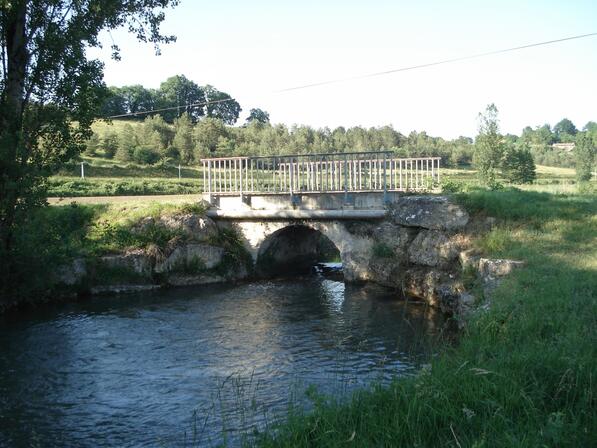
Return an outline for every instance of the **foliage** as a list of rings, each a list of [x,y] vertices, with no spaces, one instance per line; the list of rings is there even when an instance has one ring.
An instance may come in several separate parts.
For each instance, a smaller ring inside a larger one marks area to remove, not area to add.
[[[464,182],[444,178],[441,183],[441,188],[442,192],[447,193],[454,193],[461,192],[464,190],[465,186]]]
[[[501,166],[502,174],[508,182],[519,184],[532,183],[536,177],[536,169],[533,157],[528,146],[524,144],[520,145],[506,144]]]
[[[206,105],[205,106],[205,116],[218,119],[224,123],[230,125],[235,124],[242,109],[241,108],[239,103],[228,94],[220,91],[210,85],[206,85],[204,88]]]
[[[193,161],[194,157],[193,127],[189,116],[185,113],[179,118],[174,121],[174,128],[175,130],[172,144],[181,162],[185,164],[189,164]]]
[[[176,118],[180,117],[184,114],[193,121],[197,121],[200,117],[204,115],[204,108],[195,106],[195,104],[205,102],[206,99],[204,89],[200,87],[195,83],[187,78],[183,75],[178,75],[169,78],[160,84],[160,89],[156,92],[158,108],[164,109],[176,107],[176,110],[168,110],[161,112],[161,115],[166,121],[171,122]]]
[[[27,212],[45,202],[44,191],[46,177],[64,163],[83,150],[85,141],[91,136],[90,126],[106,93],[101,62],[86,58],[88,48],[99,46],[98,34],[103,30],[125,27],[139,39],[157,44],[170,41],[174,38],[160,34],[160,25],[164,18],[162,8],[178,4],[177,0],[126,0],[101,3],[91,0],[55,0],[51,2],[39,0],[18,0],[0,2],[0,35],[1,39],[0,92],[0,276],[3,280],[0,295],[14,284],[19,273],[12,268],[15,229],[27,219]],[[118,58],[119,48],[113,45],[114,56]]]
[[[478,171],[481,181],[487,184],[492,184],[496,179],[500,166],[504,151],[504,144],[503,139],[499,132],[498,111],[494,104],[489,104],[484,113],[479,113],[479,134],[476,139],[473,163]]]
[[[592,171],[596,169],[596,153],[597,151],[595,146],[589,137],[587,133],[581,133],[577,139],[577,144],[574,151],[575,156],[577,180],[581,182],[590,180],[592,175]]]
[[[262,123],[268,123],[270,122],[269,113],[258,108],[254,108],[252,109],[251,109],[248,117],[245,122],[249,123],[255,121]]]
[[[577,134],[577,130],[574,124],[568,118],[564,118],[554,126],[553,130],[557,137],[561,142],[564,136],[573,136]]]
[[[150,115],[157,115],[167,122],[172,123],[185,113],[194,123],[204,116],[220,119],[225,123],[231,125],[236,122],[242,109],[237,101],[232,98],[228,93],[222,92],[210,85],[200,86],[183,75],[175,75],[163,81],[158,89],[147,89],[140,85],[117,87],[110,87],[109,92],[102,105],[102,116],[108,118],[115,118],[124,117],[130,120],[141,119]]]
[[[253,267],[252,258],[243,243],[240,233],[235,228],[220,228],[215,236],[210,243],[217,246],[224,248],[225,252],[222,261],[216,269],[219,274],[226,276],[236,272],[240,269],[245,268],[250,271]]]

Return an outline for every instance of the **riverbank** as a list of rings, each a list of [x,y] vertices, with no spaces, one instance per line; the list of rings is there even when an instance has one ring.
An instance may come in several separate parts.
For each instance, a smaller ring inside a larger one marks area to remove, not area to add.
[[[597,438],[597,399],[594,384],[597,365],[597,199],[590,195],[559,195],[511,190],[493,192],[475,190],[455,195],[456,199],[472,213],[495,217],[498,221],[492,230],[473,242],[485,255],[526,261],[525,267],[513,273],[493,292],[491,305],[486,312],[478,313],[471,318],[456,348],[448,348],[416,377],[394,382],[390,387],[374,387],[355,394],[349,402],[336,403],[332,398],[314,400],[315,411],[305,414],[295,409],[280,426],[272,427],[256,439],[255,444],[262,447],[339,446],[495,446],[591,446]]]
[[[55,302],[101,293],[142,291],[169,285],[186,285],[233,281],[245,278],[251,269],[250,258],[233,229],[220,229],[205,214],[205,206],[200,203],[166,203],[134,201],[111,204],[74,204],[41,208],[32,213],[17,232],[10,280],[2,289],[4,296],[0,298],[0,312],[50,301]]]

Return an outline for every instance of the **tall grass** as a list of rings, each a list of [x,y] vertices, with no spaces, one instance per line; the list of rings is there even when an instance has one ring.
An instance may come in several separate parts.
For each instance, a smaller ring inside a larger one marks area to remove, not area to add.
[[[457,195],[457,199],[472,212],[498,217],[499,223],[495,230],[475,241],[487,255],[526,260],[527,266],[507,279],[494,294],[491,309],[472,318],[456,348],[449,347],[416,377],[397,381],[386,387],[378,386],[355,393],[347,404],[331,399],[320,402],[312,412],[293,410],[282,425],[271,427],[256,440],[256,445],[265,447],[406,446],[500,447],[593,446],[597,438],[597,394],[595,388],[595,376],[597,372],[597,199],[593,196],[548,194],[513,190],[492,192],[478,190]]]

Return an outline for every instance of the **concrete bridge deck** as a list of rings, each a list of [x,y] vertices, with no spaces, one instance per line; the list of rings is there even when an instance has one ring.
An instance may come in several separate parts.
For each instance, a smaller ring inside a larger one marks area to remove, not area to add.
[[[224,219],[337,219],[382,219],[386,214],[388,205],[396,202],[405,194],[400,192],[354,192],[347,195],[343,193],[315,193],[288,195],[255,194],[240,196],[218,196],[204,195],[204,199],[213,204],[212,208],[207,212],[209,217]]]

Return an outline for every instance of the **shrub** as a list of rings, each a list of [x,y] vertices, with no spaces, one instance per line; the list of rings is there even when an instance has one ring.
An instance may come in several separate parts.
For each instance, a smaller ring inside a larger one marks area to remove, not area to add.
[[[580,182],[589,181],[592,176],[592,171],[595,165],[595,154],[596,150],[589,136],[585,132],[578,135],[574,152],[575,157],[576,175],[578,181]]]
[[[520,184],[531,183],[536,179],[536,170],[533,157],[528,146],[524,145],[518,147],[512,144],[511,144],[506,147],[502,161],[502,173],[506,180],[512,183]]]
[[[133,160],[138,163],[145,164],[153,164],[157,162],[160,157],[158,153],[148,146],[140,146],[134,149],[133,156]]]

